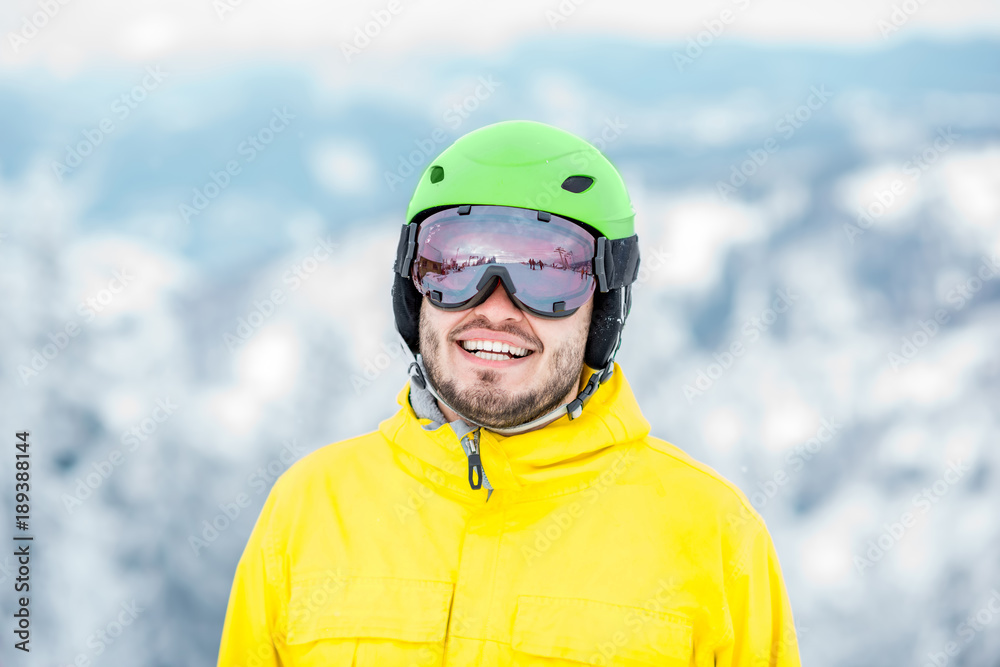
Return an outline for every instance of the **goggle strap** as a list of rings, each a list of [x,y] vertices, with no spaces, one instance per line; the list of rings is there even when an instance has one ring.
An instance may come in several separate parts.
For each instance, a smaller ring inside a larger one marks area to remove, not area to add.
[[[612,254],[608,246],[606,237],[601,236],[597,240],[594,260],[594,273],[597,280],[597,285],[600,292],[605,292],[609,291],[607,273],[613,274],[613,266],[614,266]]]
[[[393,270],[404,278],[409,277],[416,249],[417,224],[403,224],[397,248],[396,264]]]
[[[598,282],[598,288],[602,292],[620,288],[633,283],[637,277],[639,264],[639,249],[637,235],[620,239],[609,240],[605,237],[598,237],[596,247],[594,261],[594,272]]]
[[[614,248],[616,242],[612,242],[616,257],[624,257],[626,261],[617,263],[616,268],[621,266],[622,270],[620,274],[616,272],[612,281],[613,289],[626,286],[631,284],[637,279],[640,257],[638,239],[637,234],[623,239],[618,239],[618,247]]]

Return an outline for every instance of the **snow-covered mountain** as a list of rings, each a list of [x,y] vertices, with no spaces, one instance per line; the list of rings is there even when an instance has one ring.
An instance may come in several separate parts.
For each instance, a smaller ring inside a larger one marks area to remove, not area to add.
[[[594,141],[621,169],[634,200],[644,261],[619,361],[657,435],[678,445],[740,485],[769,524],[788,581],[805,665],[921,664],[986,665],[1000,661],[1000,622],[986,606],[1000,586],[1000,483],[1000,43],[913,41],[882,49],[772,48],[719,41],[704,48],[564,37],[522,42],[503,58],[419,59],[388,65],[373,59],[335,70],[259,62],[212,70],[190,60],[80,72],[66,79],[34,68],[0,75],[0,425],[9,441],[18,429],[32,431],[34,665],[70,665],[82,654],[96,665],[213,665],[234,568],[269,487],[292,460],[325,444],[372,429],[392,412],[407,369],[391,324],[390,271],[399,226],[418,174],[450,141],[479,126],[516,117],[550,122]],[[13,516],[13,473],[1,481],[6,516]],[[0,585],[11,585],[14,558],[0,558]],[[12,598],[3,594],[0,607],[10,619]]]

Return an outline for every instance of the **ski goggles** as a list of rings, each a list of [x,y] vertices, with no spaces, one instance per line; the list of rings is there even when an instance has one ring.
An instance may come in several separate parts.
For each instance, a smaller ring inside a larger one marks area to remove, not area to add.
[[[597,288],[604,292],[615,286],[610,283],[615,269],[609,240],[581,223],[546,212],[505,206],[465,205],[437,211],[417,224],[403,225],[395,270],[404,278],[412,276],[414,287],[437,307],[446,310],[464,310],[479,304],[491,294],[497,282],[502,282],[510,298],[518,307],[541,317],[556,318],[569,316],[588,301]],[[637,238],[628,238],[634,250],[634,271],[628,271],[633,281],[638,262]]]

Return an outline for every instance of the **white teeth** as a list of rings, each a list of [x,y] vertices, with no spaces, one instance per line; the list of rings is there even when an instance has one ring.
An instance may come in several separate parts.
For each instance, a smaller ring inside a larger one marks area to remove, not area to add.
[[[464,349],[475,354],[480,358],[492,360],[506,360],[512,357],[523,357],[529,355],[529,350],[511,345],[505,342],[497,341],[471,340],[464,340],[459,342]]]

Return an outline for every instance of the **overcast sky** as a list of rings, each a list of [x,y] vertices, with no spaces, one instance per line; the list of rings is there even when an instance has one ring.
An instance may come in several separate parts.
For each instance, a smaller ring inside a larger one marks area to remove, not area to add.
[[[529,36],[597,34],[648,40],[687,40],[712,27],[722,37],[781,43],[876,46],[922,36],[957,38],[1000,34],[1000,3],[995,0],[848,0],[821,3],[786,0],[719,0],[707,3],[663,2],[659,0],[508,0],[504,2],[453,0],[382,0],[355,3],[302,0],[155,0],[131,3],[120,0],[5,0],[0,7],[0,68],[44,65],[67,74],[82,68],[123,61],[211,58],[213,64],[249,56],[278,57],[345,65],[350,61],[342,47],[354,41],[356,30],[380,15],[385,25],[368,28],[375,35],[364,57],[393,59],[409,53],[479,53],[501,51],[512,41]],[[56,9],[50,18],[41,13],[49,1]],[[42,26],[36,32],[28,23]]]

